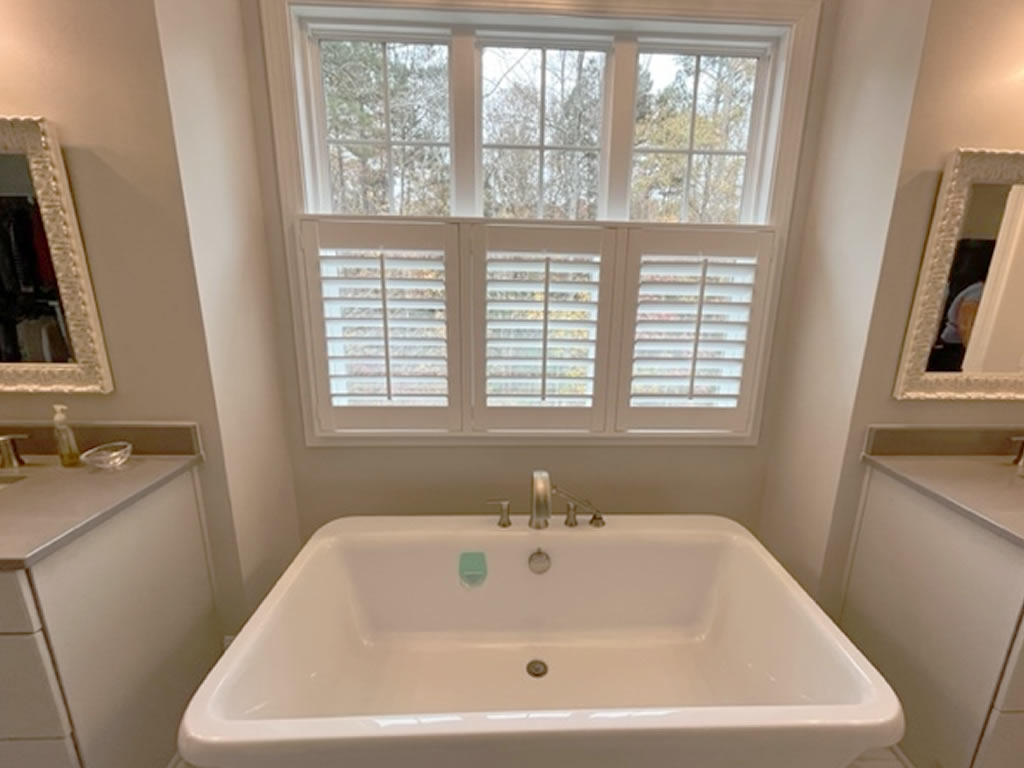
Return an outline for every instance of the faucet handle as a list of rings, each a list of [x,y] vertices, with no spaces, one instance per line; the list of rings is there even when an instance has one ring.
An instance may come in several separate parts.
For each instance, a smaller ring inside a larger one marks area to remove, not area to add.
[[[486,503],[489,505],[495,505],[499,506],[499,517],[498,526],[504,528],[511,527],[510,510],[510,500],[506,499],[489,499]]]
[[[558,486],[552,486],[552,492],[566,500],[567,515],[565,524],[570,527],[575,527],[578,525],[577,516],[577,510],[581,507],[592,514],[589,524],[590,526],[599,528],[605,526],[605,521],[602,514],[594,504],[587,499],[584,499]]]
[[[14,434],[10,435],[0,435],[0,469],[12,469],[16,470],[26,463],[19,454],[15,440],[20,439],[28,439],[28,435],[22,434]]]
[[[566,506],[566,511],[565,526],[570,527],[578,527],[577,510],[577,503],[573,501],[567,501]]]
[[[1018,466],[1024,467],[1024,436],[1014,436],[1010,438],[1011,443],[1017,444],[1017,452],[1014,464]]]

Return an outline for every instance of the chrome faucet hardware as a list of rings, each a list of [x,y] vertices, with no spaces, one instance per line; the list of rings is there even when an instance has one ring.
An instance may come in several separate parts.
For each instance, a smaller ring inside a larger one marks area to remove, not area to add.
[[[551,514],[551,498],[552,488],[549,473],[544,470],[534,470],[531,491],[531,508],[529,522],[529,527],[533,529],[544,529],[548,527]]]
[[[551,558],[546,552],[539,548],[531,554],[528,560],[528,566],[532,573],[539,575],[546,573],[551,568]]]
[[[27,439],[29,436],[22,434],[0,435],[0,470],[10,470],[17,471],[26,463],[19,454],[15,440],[20,439]]]
[[[502,528],[506,528],[511,526],[510,509],[510,501],[507,499],[491,499],[487,501],[487,505],[495,505],[499,506],[499,515],[498,526]]]
[[[1015,436],[1010,438],[1010,442],[1017,444],[1017,453],[1013,463],[1019,467],[1024,467],[1024,436]]]
[[[565,525],[568,527],[578,527],[577,512],[577,504],[572,501],[568,501],[566,507],[566,512]]]
[[[1012,437],[1010,441],[1018,444],[1018,449],[1016,458],[1014,464],[1017,468],[1017,472],[1018,476],[1024,477],[1024,436],[1017,437]]]
[[[573,527],[577,526],[576,515],[577,507],[581,507],[592,515],[588,525],[599,528],[605,526],[605,521],[603,516],[593,503],[588,500],[579,497],[558,486],[553,486],[552,490],[554,494],[561,497],[567,501],[567,511],[566,526]]]

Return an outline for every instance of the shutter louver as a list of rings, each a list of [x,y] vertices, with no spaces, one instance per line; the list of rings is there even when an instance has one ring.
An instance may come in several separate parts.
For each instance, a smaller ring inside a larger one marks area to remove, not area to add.
[[[486,338],[485,361],[486,403],[488,407],[555,407],[588,408],[593,406],[598,327],[598,304],[600,273],[600,256],[596,254],[561,253],[488,252],[486,258]]]
[[[411,407],[448,407],[447,325],[444,252],[438,251],[321,249],[319,265],[326,338],[331,404],[335,407],[402,406]]]
[[[739,403],[748,333],[751,319],[757,263],[755,258],[713,256],[673,256],[644,254],[641,258],[629,406],[643,408],[736,408]]]

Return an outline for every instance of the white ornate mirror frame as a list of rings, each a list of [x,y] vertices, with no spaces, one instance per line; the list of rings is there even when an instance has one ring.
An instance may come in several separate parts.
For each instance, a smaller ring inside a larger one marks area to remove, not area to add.
[[[943,177],[920,271],[894,391],[896,399],[1024,400],[1024,373],[991,373],[931,372],[927,370],[930,353],[943,317],[948,282],[969,199],[972,184],[1024,184],[1024,152],[992,150],[958,149],[949,160]]]
[[[73,354],[74,363],[0,363],[0,391],[17,392],[77,392],[108,393],[113,390],[112,378],[84,248],[74,208],[65,166],[53,128],[43,118],[27,117],[0,118],[0,153],[24,155],[27,161],[49,248]]]

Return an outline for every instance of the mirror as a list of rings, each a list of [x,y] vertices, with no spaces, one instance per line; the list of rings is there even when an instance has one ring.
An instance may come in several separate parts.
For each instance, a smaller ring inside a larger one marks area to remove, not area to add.
[[[900,399],[1024,399],[1024,153],[959,149],[949,161],[944,175],[921,268],[894,395]]]
[[[112,392],[111,376],[83,246],[71,198],[66,172],[53,129],[44,120],[36,118],[0,118],[0,391],[77,392]]]

